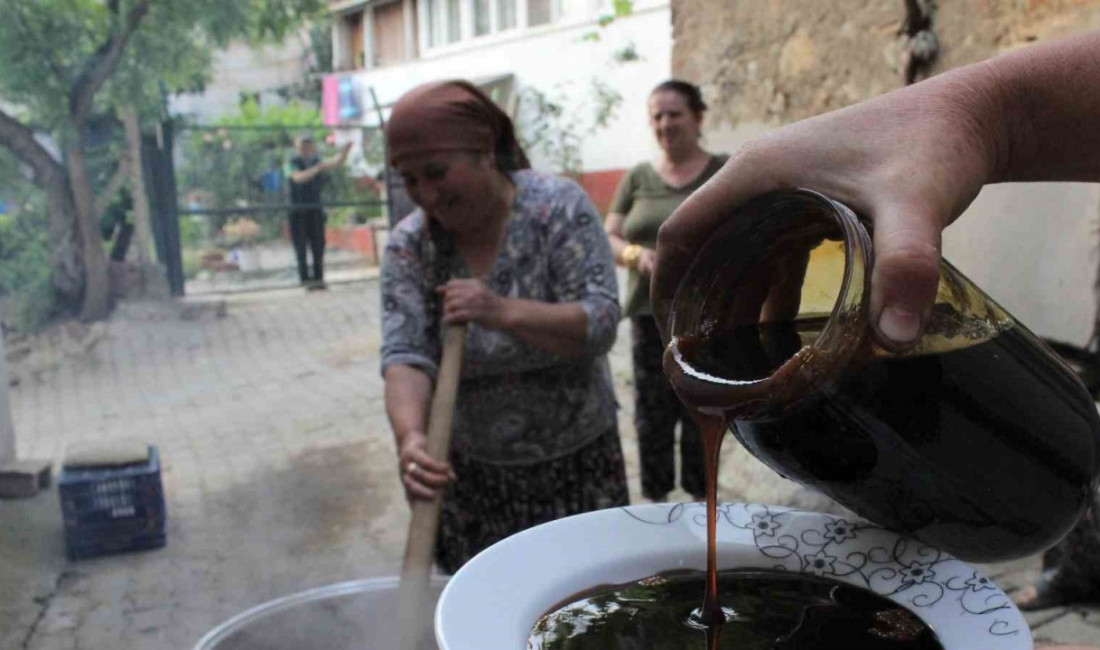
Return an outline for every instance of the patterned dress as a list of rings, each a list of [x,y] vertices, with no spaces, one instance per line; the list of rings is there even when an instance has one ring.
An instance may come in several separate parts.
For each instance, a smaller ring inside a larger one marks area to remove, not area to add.
[[[525,170],[509,174],[516,187],[516,196],[500,250],[485,282],[497,295],[554,303],[576,302],[582,307],[588,319],[585,353],[571,359],[535,348],[507,334],[469,324],[452,435],[450,460],[458,477],[445,493],[436,552],[440,567],[451,573],[490,544],[528,527],[580,512],[626,504],[628,500],[623,461],[616,423],[616,403],[606,354],[613,343],[620,313],[612,255],[595,208],[574,182]],[[382,370],[393,364],[411,366],[435,377],[441,348],[440,305],[433,288],[453,277],[470,277],[470,272],[444,232],[417,209],[393,229],[382,266],[383,337]]]

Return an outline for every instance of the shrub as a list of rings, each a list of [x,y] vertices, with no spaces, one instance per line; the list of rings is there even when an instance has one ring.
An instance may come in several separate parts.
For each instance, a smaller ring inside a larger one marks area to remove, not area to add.
[[[54,297],[50,279],[50,255],[45,208],[41,195],[36,193],[31,195],[20,205],[9,206],[10,212],[0,215],[0,295],[6,298],[5,322],[23,332],[36,332],[49,320],[55,310]]]

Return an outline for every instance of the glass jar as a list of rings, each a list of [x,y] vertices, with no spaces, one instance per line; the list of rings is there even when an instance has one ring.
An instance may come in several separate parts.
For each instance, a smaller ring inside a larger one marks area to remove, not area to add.
[[[732,215],[700,251],[677,291],[670,316],[671,340],[665,354],[665,370],[680,397],[693,408],[723,416],[737,439],[755,456],[782,475],[824,493],[865,518],[973,562],[1003,561],[1039,552],[1063,538],[1089,504],[1100,474],[1100,422],[1096,405],[1078,378],[1048,347],[946,261],[942,262],[938,292],[922,337],[912,349],[898,354],[877,346],[869,323],[870,271],[874,254],[868,227],[846,206],[810,190],[785,190],[759,198]]]

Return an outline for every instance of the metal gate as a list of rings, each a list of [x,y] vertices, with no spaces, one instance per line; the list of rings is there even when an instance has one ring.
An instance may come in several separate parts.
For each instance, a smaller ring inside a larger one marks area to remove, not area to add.
[[[326,214],[325,280],[337,282],[368,278],[377,264],[387,223],[382,174],[375,172],[382,158],[382,138],[378,128],[357,126],[328,127],[311,124],[268,126],[163,125],[147,158],[153,183],[154,233],[161,262],[167,267],[171,289],[177,295],[261,290],[299,285],[297,266],[288,228],[290,159],[295,155],[295,137],[308,132],[321,159],[333,157],[344,144],[352,145],[346,164],[325,173],[320,206]]]

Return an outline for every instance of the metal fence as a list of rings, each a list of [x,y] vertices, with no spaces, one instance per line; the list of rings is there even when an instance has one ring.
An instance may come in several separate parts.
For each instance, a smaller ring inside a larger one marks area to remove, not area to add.
[[[320,207],[326,213],[326,276],[330,279],[353,279],[364,276],[378,260],[379,238],[385,233],[386,211],[381,189],[385,180],[377,173],[382,157],[380,132],[372,127],[327,127],[312,125],[250,126],[211,126],[189,125],[176,128],[172,151],[180,264],[187,294],[248,290],[297,285],[298,277],[288,229],[290,160],[296,155],[295,138],[306,131],[312,136],[319,158],[333,157],[344,144],[352,145],[346,164],[325,172]]]

